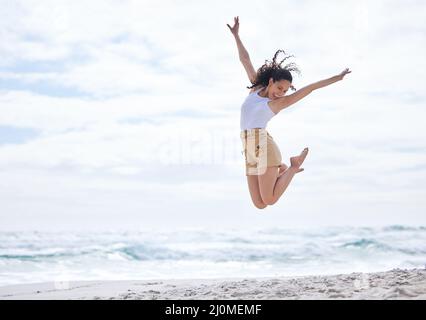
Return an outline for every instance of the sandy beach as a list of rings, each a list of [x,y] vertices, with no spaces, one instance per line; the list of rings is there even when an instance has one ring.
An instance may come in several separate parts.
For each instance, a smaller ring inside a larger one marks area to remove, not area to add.
[[[210,279],[122,281],[95,281],[51,282],[0,287],[0,300],[66,300],[71,299],[82,300],[93,300],[160,299],[164,300],[173,299],[196,300],[213,299],[234,299],[238,300],[251,299],[391,299],[426,299],[426,269],[394,269],[386,272],[366,273],[357,273],[321,276],[225,279]]]

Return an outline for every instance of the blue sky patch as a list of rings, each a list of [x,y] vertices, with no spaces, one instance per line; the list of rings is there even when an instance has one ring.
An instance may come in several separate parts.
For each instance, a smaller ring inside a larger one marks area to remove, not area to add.
[[[34,129],[30,128],[24,128],[9,126],[0,126],[0,145],[9,144],[21,144],[26,142],[35,138],[39,135],[39,130]]]

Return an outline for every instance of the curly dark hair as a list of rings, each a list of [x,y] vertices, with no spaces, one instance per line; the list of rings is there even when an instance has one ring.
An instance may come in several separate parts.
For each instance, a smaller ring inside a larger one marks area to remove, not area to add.
[[[294,55],[287,55],[284,50],[278,50],[273,57],[272,61],[265,60],[265,64],[260,67],[257,72],[256,78],[254,82],[252,82],[252,86],[249,86],[246,88],[251,89],[259,85],[266,87],[269,83],[269,79],[272,78],[274,82],[282,80],[287,80],[292,82],[293,78],[291,72],[292,70],[300,75],[300,71],[296,64],[292,62],[282,67],[281,64],[290,57],[294,57]],[[276,62],[277,57],[280,52],[282,52],[287,56],[279,63]],[[290,87],[294,90],[294,86]]]

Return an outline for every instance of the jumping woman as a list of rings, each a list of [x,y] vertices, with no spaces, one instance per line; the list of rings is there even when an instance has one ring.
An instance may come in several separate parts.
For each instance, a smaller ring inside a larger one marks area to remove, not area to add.
[[[290,63],[283,67],[280,65],[291,56],[287,56],[279,63],[275,62],[278,54],[284,50],[277,50],[271,62],[267,60],[263,66],[256,72],[250,60],[249,54],[243,45],[239,36],[239,17],[235,17],[233,27],[227,24],[237,43],[239,58],[245,69],[252,85],[246,88],[251,90],[243,103],[241,109],[240,125],[241,129],[240,136],[243,145],[245,161],[245,168],[250,195],[255,206],[260,209],[275,204],[284,192],[295,175],[305,169],[301,167],[308,153],[308,148],[304,149],[301,154],[290,158],[290,167],[283,163],[280,151],[273,139],[266,129],[267,122],[282,110],[294,104],[315,90],[329,85],[343,79],[345,75],[351,73],[348,68],[338,75],[310,84],[297,91],[292,85],[293,78],[291,72],[300,72],[295,63]],[[285,95],[290,87],[295,93]]]

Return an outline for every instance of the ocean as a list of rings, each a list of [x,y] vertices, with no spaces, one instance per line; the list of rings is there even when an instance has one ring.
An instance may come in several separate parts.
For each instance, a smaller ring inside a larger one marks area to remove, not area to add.
[[[190,230],[158,231],[153,230],[135,231],[75,232],[0,232],[0,286],[28,283],[92,280],[128,280],[210,278],[268,277],[337,274],[343,273],[385,271],[397,268],[426,268],[426,227],[422,226],[416,227],[395,225],[384,227],[334,227],[310,229],[285,229],[279,228],[252,230],[239,230],[233,229],[220,231]]]

